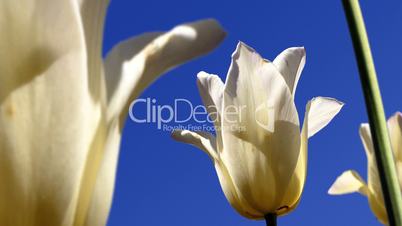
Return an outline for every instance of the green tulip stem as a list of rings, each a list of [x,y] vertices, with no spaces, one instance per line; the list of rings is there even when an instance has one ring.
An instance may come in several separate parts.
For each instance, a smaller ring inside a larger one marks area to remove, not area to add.
[[[277,215],[275,214],[269,214],[265,215],[266,226],[277,226]]]
[[[372,137],[377,165],[380,178],[386,208],[390,225],[402,226],[402,202],[401,193],[392,153],[381,96],[376,74],[374,63],[372,57],[368,39],[363,18],[358,0],[343,0],[343,5],[350,31],[356,57],[367,110]]]

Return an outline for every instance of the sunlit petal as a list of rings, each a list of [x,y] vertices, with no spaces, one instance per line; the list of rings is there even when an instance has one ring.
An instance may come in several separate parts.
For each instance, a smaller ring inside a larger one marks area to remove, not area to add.
[[[39,0],[35,1],[0,1],[0,76],[0,200],[0,225],[24,226],[29,225],[72,225],[74,220],[82,176],[90,149],[95,135],[101,128],[100,122],[102,115],[99,97],[88,88],[91,84],[87,71],[85,40],[78,5],[72,1],[60,1]]]
[[[223,113],[222,131],[223,143],[222,159],[233,179],[235,185],[249,203],[261,213],[275,212],[283,196],[284,189],[289,183],[295,169],[300,148],[300,136],[298,116],[291,94],[284,80],[272,63],[265,60],[251,48],[240,42],[232,56],[232,63],[229,70],[225,87],[223,108],[226,110],[233,106],[243,111],[239,114]],[[275,167],[279,165],[286,165],[286,167]],[[241,127],[236,130],[235,126]]]
[[[336,99],[324,97],[317,97],[312,100],[308,116],[308,137],[311,137],[327,125],[340,111],[344,104]]]
[[[123,42],[114,47],[108,55],[105,61],[105,65],[107,82],[108,104],[109,105],[108,118],[120,115],[123,110],[128,108],[129,101],[137,97],[146,87],[163,73],[177,65],[209,52],[219,44],[225,36],[225,33],[220,25],[214,19],[197,21],[192,23],[180,25],[168,32],[164,33],[149,33]]]
[[[296,168],[294,171],[294,173],[285,193],[281,206],[287,206],[290,210],[296,208],[300,200],[301,195],[303,190],[306,178],[307,172],[308,144],[308,139],[310,134],[313,134],[327,125],[339,111],[343,105],[342,103],[332,98],[316,97],[311,100],[307,103],[303,122],[303,126],[301,134],[301,140],[300,151],[297,162]],[[286,212],[286,209],[282,210]]]
[[[368,188],[365,182],[364,181],[356,171],[350,170],[345,172],[340,176],[339,176],[329,190],[328,193],[332,195],[336,195],[347,194],[357,192],[367,196],[368,194]]]
[[[294,48],[289,48],[285,50],[274,59],[273,64],[277,67],[281,74],[284,78],[292,94],[294,96],[300,76],[305,64],[306,60],[306,55],[304,47],[292,47]]]

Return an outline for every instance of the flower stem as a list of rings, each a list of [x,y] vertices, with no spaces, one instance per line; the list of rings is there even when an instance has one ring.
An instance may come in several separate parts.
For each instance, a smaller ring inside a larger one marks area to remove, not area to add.
[[[368,39],[363,18],[358,0],[343,0],[343,5],[349,27],[360,74],[360,78],[364,94],[374,148],[375,155],[387,212],[390,225],[402,226],[402,199],[391,148],[381,96],[376,74],[374,63],[372,57]]]
[[[277,215],[275,214],[269,214],[265,215],[266,226],[277,226]]]

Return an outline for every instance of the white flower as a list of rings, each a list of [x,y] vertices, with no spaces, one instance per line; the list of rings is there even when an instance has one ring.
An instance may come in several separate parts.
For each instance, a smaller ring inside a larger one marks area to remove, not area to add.
[[[206,53],[218,45],[225,35],[219,24],[213,20],[205,20],[178,26],[168,32],[146,33],[121,43],[114,47],[103,62],[101,55],[104,18],[108,4],[108,0],[71,0],[59,1],[49,0],[21,1],[0,1],[0,201],[0,226],[36,226],[81,225],[96,226],[105,225],[111,204],[121,133],[129,102],[136,97],[153,81],[160,75],[174,66]]]
[[[294,95],[299,78],[305,63],[305,48],[290,48],[281,53],[273,62],[264,59],[252,49],[240,42],[232,56],[232,62],[224,85],[218,76],[200,72],[198,76],[198,85],[201,97],[210,114],[215,116],[216,137],[205,132],[175,131],[172,135],[176,140],[194,145],[205,151],[213,161],[223,190],[231,205],[243,216],[253,219],[262,219],[267,214],[283,215],[291,211],[297,206],[305,183],[307,160],[307,139],[327,125],[340,110],[343,104],[331,98],[318,97],[311,100],[307,105],[303,128],[300,132],[298,115],[294,102]],[[231,107],[243,109],[242,114],[233,114]],[[244,128],[238,130],[232,128]]]
[[[368,183],[366,184],[360,175],[356,171],[352,170],[345,171],[341,176],[339,176],[329,190],[328,193],[332,195],[339,195],[357,192],[368,197],[369,204],[372,211],[379,221],[384,224],[388,224],[387,214],[385,209],[381,185],[376,162],[369,124],[365,123],[360,126],[360,136],[366,152],[368,169]],[[402,186],[402,114],[398,112],[387,120],[388,129],[396,167],[399,177],[399,185]]]

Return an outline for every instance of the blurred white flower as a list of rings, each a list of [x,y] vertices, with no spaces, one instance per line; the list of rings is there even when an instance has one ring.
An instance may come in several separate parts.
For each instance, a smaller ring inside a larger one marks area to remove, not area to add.
[[[176,140],[194,145],[205,151],[213,161],[223,190],[230,204],[242,215],[251,219],[261,219],[268,214],[284,215],[294,209],[299,202],[305,182],[307,161],[307,139],[327,125],[340,110],[343,104],[335,99],[320,97],[313,98],[307,105],[302,131],[300,131],[298,113],[295,106],[294,97],[297,84],[305,63],[305,48],[290,48],[281,53],[273,62],[264,59],[252,49],[240,42],[232,56],[232,61],[225,85],[218,76],[202,72],[198,73],[198,83],[199,91],[204,103],[215,122],[216,132],[216,137],[208,133],[183,130],[176,130],[172,135]],[[236,114],[229,108],[242,109],[241,113]],[[239,130],[235,128],[244,128]]]
[[[339,195],[357,192],[368,197],[369,204],[372,211],[379,221],[384,224],[388,224],[388,220],[383,198],[382,190],[377,168],[369,124],[365,123],[360,126],[360,136],[366,152],[368,169],[368,182],[367,184],[357,172],[353,170],[349,170],[345,172],[340,176],[339,176],[329,190],[328,193],[332,195]],[[402,186],[402,114],[398,112],[390,118],[387,121],[391,144],[394,154],[394,158],[399,177],[399,185]]]
[[[105,225],[109,211],[112,198],[121,133],[130,100],[137,97],[152,81],[172,67],[208,52],[218,45],[226,34],[215,20],[204,20],[178,26],[168,32],[158,32],[146,33],[123,42],[114,47],[103,62],[101,54],[104,19],[108,4],[108,0],[70,0],[64,1],[44,0],[0,1],[0,201],[0,225],[5,226],[71,226],[98,226]]]

